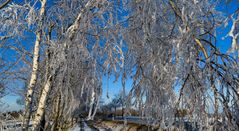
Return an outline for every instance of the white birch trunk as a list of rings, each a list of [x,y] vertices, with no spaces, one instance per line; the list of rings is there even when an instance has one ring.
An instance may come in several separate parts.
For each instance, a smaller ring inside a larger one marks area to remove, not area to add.
[[[88,115],[87,120],[91,120],[92,118],[92,112],[95,98],[95,93],[94,88],[91,95],[90,107]]]
[[[52,80],[52,76],[48,76],[50,77],[46,80],[48,81],[46,82],[41,95],[39,101],[37,110],[35,116],[33,120],[33,129],[32,129],[33,131],[36,130],[37,127],[40,123],[44,112],[46,100],[47,96],[51,86]]]
[[[92,117],[93,119],[97,111],[99,104],[100,99],[98,97],[95,108],[94,107],[94,111],[92,115]]]
[[[39,35],[35,36],[37,37],[36,40],[34,49],[34,53],[33,62],[31,78],[28,86],[26,98],[25,111],[25,127],[27,131],[28,127],[30,120],[32,109],[32,101],[33,89],[35,86],[37,79],[37,72],[38,68],[39,54],[40,39]]]
[[[38,31],[36,34],[36,39],[34,47],[34,52],[32,68],[32,72],[30,80],[27,91],[25,108],[25,122],[26,128],[27,131],[28,127],[30,120],[32,107],[32,100],[33,90],[36,84],[37,80],[37,76],[39,60],[40,45],[41,39],[41,35],[42,35],[41,31]],[[41,3],[40,16],[39,16],[42,21],[43,14],[44,16],[46,0],[42,0]]]

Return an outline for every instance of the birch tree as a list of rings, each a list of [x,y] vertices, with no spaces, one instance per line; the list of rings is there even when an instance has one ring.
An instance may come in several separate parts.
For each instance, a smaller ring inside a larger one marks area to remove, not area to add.
[[[28,13],[32,10],[30,5],[26,3],[20,4],[19,5],[12,3],[8,0],[1,5],[1,38],[0,51],[1,49],[1,57],[5,57],[2,63],[4,67],[1,71],[3,75],[2,80],[7,82],[9,87],[8,90],[13,90],[12,92],[16,90],[20,90],[18,89],[11,89],[12,87],[10,86],[20,86],[18,85],[14,85],[15,82],[19,84],[22,83],[27,80],[28,74],[27,70],[30,65],[28,60],[31,60],[32,55],[30,51],[26,49],[27,45],[28,44],[24,45],[22,42],[26,38],[28,38],[23,34],[30,31],[26,29],[29,27],[27,26],[31,23],[26,22],[26,16],[30,17],[32,15]],[[16,91],[15,94],[19,93]],[[13,84],[8,84],[11,83]]]
[[[50,42],[49,47],[51,54],[50,58],[48,62],[51,70],[49,75],[46,80],[41,92],[35,117],[33,129],[37,129],[46,109],[46,99],[50,92],[58,96],[60,100],[59,107],[54,107],[59,114],[56,114],[55,120],[56,124],[52,127],[61,128],[67,128],[69,122],[75,109],[81,104],[83,105],[90,104],[89,108],[88,119],[93,119],[98,105],[101,92],[101,76],[104,70],[108,70],[108,68],[113,72],[117,72],[117,68],[120,68],[123,61],[122,43],[120,43],[120,35],[118,35],[120,29],[121,23],[114,25],[113,22],[117,22],[117,18],[112,16],[116,14],[115,7],[120,7],[115,2],[103,1],[87,1],[81,2],[71,1],[67,1],[63,3],[59,2],[60,5],[67,9],[67,6],[75,6],[78,4],[80,8],[71,10],[67,13],[75,12],[78,14],[71,17],[65,23],[64,19],[69,17],[65,14],[59,15],[60,10],[56,8],[52,10],[52,14],[58,13],[58,17],[51,20],[57,22],[53,31],[57,32],[56,39],[52,39]],[[99,41],[103,41],[106,40],[101,46]],[[51,91],[51,88],[56,88],[57,91]],[[72,92],[77,90],[81,93]],[[59,115],[63,116],[59,120]],[[51,13],[48,18],[51,19]],[[83,79],[83,82],[77,81]],[[81,97],[86,96],[86,99]],[[72,24],[70,24],[72,19]],[[102,23],[97,23],[99,21]]]
[[[25,114],[26,124],[27,126],[25,127],[27,131],[28,130],[28,126],[29,124],[32,111],[32,99],[33,91],[37,81],[37,79],[39,64],[40,44],[42,40],[42,25],[45,11],[46,1],[47,0],[42,0],[41,3],[41,7],[39,13],[39,21],[38,25],[39,29],[37,29],[36,35],[35,46],[34,44],[33,59],[32,68],[32,72],[30,80],[27,91],[26,103],[25,108],[26,106]],[[48,84],[47,82],[46,84]]]

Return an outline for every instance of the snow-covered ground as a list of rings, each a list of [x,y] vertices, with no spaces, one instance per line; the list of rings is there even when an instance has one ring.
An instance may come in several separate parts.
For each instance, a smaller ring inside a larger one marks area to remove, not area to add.
[[[69,130],[72,131],[82,131],[80,130],[89,131],[95,131],[89,127],[85,122],[82,122],[82,124],[78,124],[74,126],[74,127]],[[82,127],[81,128],[81,126],[82,126]]]
[[[83,121],[79,123],[70,129],[70,131],[96,131],[94,130],[102,131],[106,131],[106,129],[101,127],[96,127],[92,128],[88,126],[86,122]]]
[[[21,131],[22,121],[18,120],[7,120],[9,121],[5,121],[1,123],[0,131]],[[30,121],[30,128],[32,124],[32,121]]]

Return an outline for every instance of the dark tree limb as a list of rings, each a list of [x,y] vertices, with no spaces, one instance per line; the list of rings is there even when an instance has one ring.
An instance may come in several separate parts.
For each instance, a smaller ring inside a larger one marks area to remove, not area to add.
[[[0,9],[4,8],[11,0],[9,0],[5,1],[1,6],[0,4]]]

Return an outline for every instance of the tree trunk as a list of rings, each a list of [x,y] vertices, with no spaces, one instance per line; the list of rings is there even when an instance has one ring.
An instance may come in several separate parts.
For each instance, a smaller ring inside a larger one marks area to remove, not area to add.
[[[40,129],[38,130],[43,131],[45,130],[46,119],[45,121],[45,111],[43,114],[43,117],[41,121],[40,122]]]
[[[54,113],[53,116],[54,117],[53,120],[53,124],[51,128],[51,131],[53,131],[57,130],[58,123],[58,119],[60,115],[60,107],[61,101],[60,92],[56,99],[56,103],[55,101],[53,107],[54,112],[52,113]]]
[[[31,77],[30,82],[28,86],[27,94],[26,99],[25,111],[24,116],[25,114],[24,119],[25,119],[24,122],[25,122],[24,127],[27,131],[28,130],[28,126],[29,124],[32,111],[32,101],[33,89],[35,86],[37,79],[37,74],[38,66],[39,56],[40,40],[41,42],[40,34],[37,34],[36,39],[34,50],[33,65]]]
[[[34,116],[33,123],[33,130],[36,130],[37,126],[39,125],[43,115],[45,107],[46,99],[51,86],[52,80],[52,76],[48,76],[50,77],[48,78],[46,83],[43,89],[41,96],[39,100],[38,106],[35,117]]]
[[[92,118],[92,112],[95,99],[95,92],[93,88],[93,91],[91,95],[90,107],[88,115],[87,120],[91,120]]]
[[[96,103],[92,117],[94,118],[94,115],[95,117],[99,104],[99,100],[100,102],[99,98],[98,98]]]
[[[28,126],[30,121],[30,119],[32,112],[32,102],[33,90],[36,84],[37,80],[37,76],[39,60],[40,45],[42,34],[41,29],[38,30],[36,34],[36,39],[34,48],[34,52],[32,68],[32,72],[30,80],[27,91],[26,100],[24,118],[24,129],[22,130],[28,130]],[[40,15],[40,20],[43,21],[43,16],[45,12],[45,8],[46,0],[41,0],[41,4]],[[41,24],[43,22],[40,22],[40,23]]]

